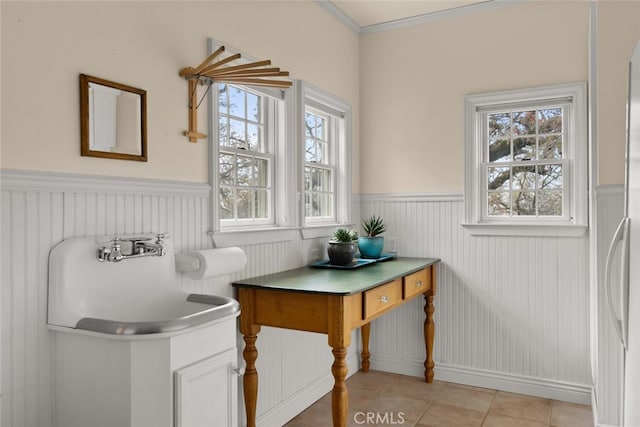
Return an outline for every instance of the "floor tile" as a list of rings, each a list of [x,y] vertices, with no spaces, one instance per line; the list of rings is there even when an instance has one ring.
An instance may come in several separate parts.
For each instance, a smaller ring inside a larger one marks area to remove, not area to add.
[[[547,425],[549,421],[551,409],[551,401],[547,399],[512,393],[498,391],[489,412],[491,414],[503,415],[525,420],[536,421]]]
[[[476,410],[447,405],[436,402],[434,402],[416,424],[416,427],[477,427],[481,426],[485,416],[485,412]]]
[[[394,414],[396,419],[401,418],[404,420],[404,425],[410,422],[415,422],[423,415],[430,405],[432,401],[411,398],[389,394],[381,394],[373,403],[373,408],[378,412],[384,414]]]
[[[346,380],[346,382],[349,389],[353,387],[363,388],[374,391],[382,391],[398,379],[393,376],[375,371],[370,371],[366,373],[359,371]]]
[[[348,379],[349,407],[347,418],[347,427],[377,427],[381,426],[424,427],[463,427],[467,426],[486,427],[592,427],[591,406],[568,403],[518,394],[442,382],[427,383],[421,378],[376,371],[366,373],[358,372]],[[290,421],[284,427],[332,427],[331,402],[331,391],[313,405]]]
[[[436,402],[449,405],[470,409],[480,410],[484,412],[488,411],[495,397],[495,391],[451,384],[447,384],[441,393],[437,397]]]
[[[502,415],[492,414],[488,414],[482,426],[485,427],[546,427],[548,424],[539,422],[520,419],[515,418]]]
[[[552,405],[550,425],[556,427],[589,427],[593,426],[593,416],[590,406],[557,401],[553,401]]]

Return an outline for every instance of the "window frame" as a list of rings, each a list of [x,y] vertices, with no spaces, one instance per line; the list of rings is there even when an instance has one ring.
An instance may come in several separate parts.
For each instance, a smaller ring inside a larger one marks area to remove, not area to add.
[[[465,220],[463,225],[473,235],[527,235],[550,236],[583,236],[588,225],[588,181],[586,87],[585,83],[570,84],[470,95],[465,98]],[[486,172],[488,143],[485,137],[484,118],[489,110],[502,108],[506,109],[514,106],[533,109],[545,103],[554,104],[560,100],[569,100],[570,108],[567,115],[566,143],[563,147],[563,160],[549,163],[563,163],[563,193],[565,213],[563,217],[537,217],[533,216],[489,217],[486,213]]]
[[[294,80],[291,89],[280,89],[237,85],[238,87],[277,99],[273,113],[273,181],[272,185],[273,199],[273,221],[267,224],[247,224],[243,226],[221,226],[219,207],[220,188],[219,177],[219,151],[217,86],[215,81],[207,95],[209,108],[207,116],[208,122],[208,175],[211,191],[209,206],[211,228],[209,233],[216,247],[238,246],[296,240],[300,235],[303,239],[330,236],[336,226],[351,225],[352,181],[351,158],[352,136],[352,109],[349,103],[321,89],[301,80]],[[334,220],[316,224],[306,224],[304,220],[304,150],[300,148],[300,141],[304,141],[304,119],[306,102],[316,103],[329,111],[341,114],[342,118],[338,135],[337,168],[335,184],[336,200],[336,216]],[[255,60],[249,56],[227,46],[226,52],[230,54],[239,52],[247,63]],[[209,38],[208,47],[210,54],[223,44]]]
[[[267,185],[266,189],[270,195],[267,200],[268,208],[268,214],[266,218],[245,219],[241,218],[225,219],[220,218],[220,229],[241,230],[247,228],[266,227],[274,227],[276,219],[275,194],[275,167],[276,161],[275,148],[278,129],[275,121],[277,117],[278,101],[268,94],[250,87],[228,84],[224,84],[229,88],[236,88],[247,93],[252,93],[260,97],[262,101],[260,106],[262,118],[262,143],[264,147],[264,151],[243,150],[239,148],[229,147],[221,150],[219,143],[219,127],[220,113],[218,109],[215,110],[218,119],[218,123],[214,123],[216,136],[215,138],[218,142],[218,166],[221,152],[225,152],[237,156],[251,157],[266,160],[269,164],[267,172]],[[211,89],[214,100],[219,100],[219,84],[214,81]],[[218,202],[220,195],[220,188],[225,185],[218,181]],[[228,187],[242,190],[242,186],[235,184]],[[231,121],[232,115],[230,111],[227,115]],[[244,118],[242,120],[248,123],[250,119]],[[216,170],[219,177],[219,166]],[[254,186],[247,186],[248,190]]]
[[[299,80],[296,83],[298,111],[297,125],[298,129],[296,141],[299,148],[298,166],[299,165],[298,193],[300,201],[298,221],[301,225],[302,238],[326,237],[330,235],[336,226],[352,226],[351,217],[352,179],[351,175],[352,117],[352,110],[349,103],[305,81]],[[334,214],[331,218],[307,219],[305,215],[305,189],[304,184],[305,150],[301,148],[305,145],[305,118],[307,106],[331,117],[331,129],[334,147],[331,154],[333,162],[334,175],[332,185],[334,193]]]

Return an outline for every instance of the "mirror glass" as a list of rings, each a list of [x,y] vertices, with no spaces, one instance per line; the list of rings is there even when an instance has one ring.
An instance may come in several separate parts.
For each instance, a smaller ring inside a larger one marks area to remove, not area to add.
[[[86,156],[143,161],[147,161],[146,132],[146,91],[133,87],[87,75],[81,74],[80,79],[81,107],[81,155]]]

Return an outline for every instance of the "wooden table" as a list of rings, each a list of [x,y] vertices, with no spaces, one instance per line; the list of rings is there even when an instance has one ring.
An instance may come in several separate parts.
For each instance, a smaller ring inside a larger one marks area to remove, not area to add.
[[[240,327],[245,343],[243,354],[247,366],[243,379],[247,427],[255,427],[258,380],[255,364],[257,357],[256,341],[261,325],[327,334],[334,357],[332,372],[335,381],[332,393],[332,414],[334,427],[347,427],[348,394],[345,380],[347,373],[346,357],[352,329],[361,327],[362,342],[361,365],[364,372],[369,371],[370,359],[369,345],[370,321],[420,295],[424,295],[425,301],[424,333],[426,350],[425,379],[430,383],[433,379],[434,306],[433,302],[436,291],[436,267],[440,260],[431,258],[398,258],[351,270],[306,267],[234,282],[233,286],[238,288],[239,301],[241,306]]]

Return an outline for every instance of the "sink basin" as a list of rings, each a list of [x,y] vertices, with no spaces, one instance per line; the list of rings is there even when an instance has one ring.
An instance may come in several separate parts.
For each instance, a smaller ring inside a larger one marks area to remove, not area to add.
[[[173,332],[185,329],[189,327],[228,316],[238,312],[239,308],[238,302],[231,298],[200,294],[185,294],[186,298],[181,300],[169,301],[159,304],[148,304],[132,316],[128,316],[131,320],[113,320],[89,317],[82,318],[75,324],[77,329],[117,335],[138,335]]]
[[[185,293],[178,288],[181,279],[175,271],[174,250],[170,240],[165,240],[166,255],[129,259],[118,262],[99,262],[95,255],[99,247],[110,245],[108,238],[97,237],[66,239],[52,249],[49,259],[49,299],[48,324],[50,328],[58,330],[66,327],[70,331],[89,331],[113,335],[143,335],[178,332],[197,325],[231,316],[238,316],[239,304],[235,299],[223,296]]]

